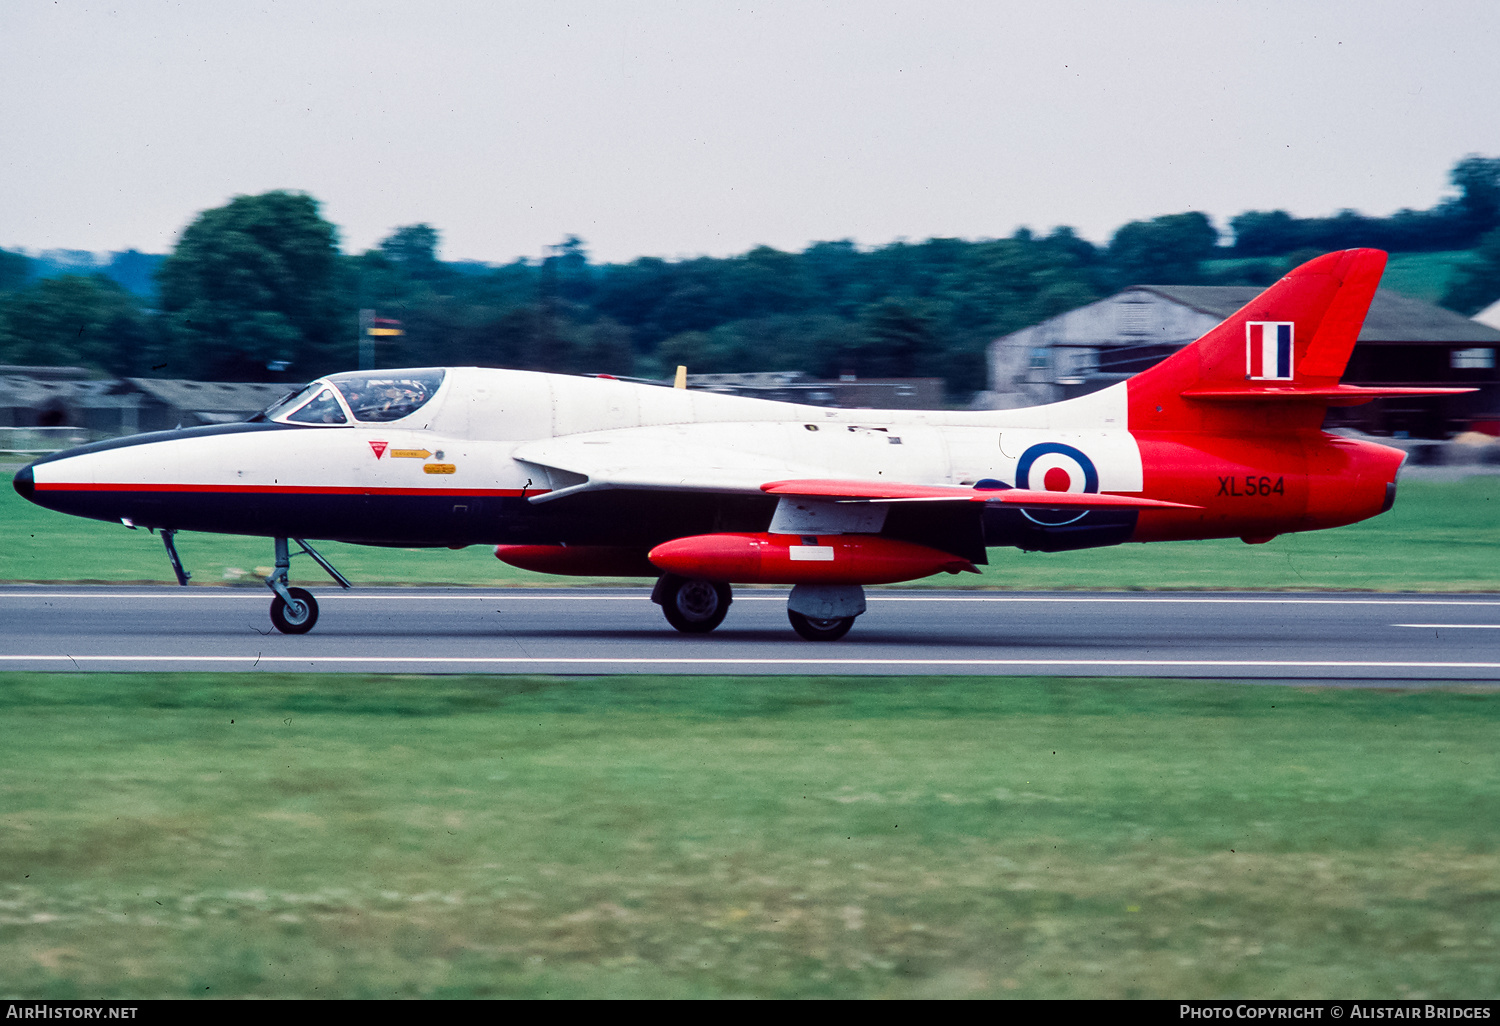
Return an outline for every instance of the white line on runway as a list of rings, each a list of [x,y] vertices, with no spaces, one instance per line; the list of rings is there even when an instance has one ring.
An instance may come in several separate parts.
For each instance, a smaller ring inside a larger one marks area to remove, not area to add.
[[[1360,605],[1468,605],[1491,606],[1500,605],[1496,600],[1378,599],[1326,599],[1148,596],[1135,597],[997,596],[884,596],[872,594],[867,597],[872,601],[916,602],[992,602],[1161,604],[1168,603],[1215,604]]]
[[[358,657],[256,656],[16,655],[0,655],[0,662],[62,662],[298,664],[381,665],[395,664],[438,665],[541,665],[617,666],[670,665],[732,666],[780,665],[788,666],[1031,667],[1152,667],[1173,668],[1196,667],[1228,668],[1377,669],[1457,669],[1500,670],[1500,662],[1333,661],[1251,660],[1153,660],[1001,659],[745,658],[685,657],[663,658],[633,657]]]
[[[1391,625],[1397,627],[1440,629],[1500,629],[1500,624],[1433,624],[1400,623]]]
[[[1068,603],[1118,604],[1216,604],[1422,606],[1472,606],[1493,607],[1500,604],[1498,599],[1467,599],[1262,598],[1167,596],[1057,596],[975,595],[923,596],[868,594],[869,602]],[[348,594],[332,591],[320,593],[320,598],[344,601],[553,601],[636,602],[649,601],[649,595],[593,595],[583,591],[562,595],[507,592],[503,594]],[[87,592],[0,592],[0,600],[26,598],[58,599],[129,600],[165,598],[266,600],[269,593],[254,591],[240,593],[203,588],[189,591],[171,590],[139,593]],[[781,594],[739,594],[733,601],[785,602],[786,596]]]
[[[585,599],[592,601],[642,601],[650,599],[648,594],[633,595],[479,594],[445,594],[441,595],[389,593],[385,594],[345,594],[338,591],[326,591],[321,588],[317,591],[320,598],[336,598],[340,600],[407,601],[482,601],[515,600],[533,601]],[[54,593],[0,592],[0,600],[15,598],[50,598],[115,600],[120,599],[192,598],[201,599],[204,595],[214,598],[265,601],[272,593],[255,590],[235,591],[204,588],[188,590],[163,590],[159,592],[131,593],[98,592]]]

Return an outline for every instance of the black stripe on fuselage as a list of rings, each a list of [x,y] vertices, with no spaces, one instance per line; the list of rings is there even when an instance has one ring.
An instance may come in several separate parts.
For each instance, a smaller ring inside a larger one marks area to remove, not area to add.
[[[727,530],[760,531],[767,528],[777,500],[773,497],[682,493],[665,502],[660,492],[608,491],[536,505],[517,495],[350,493],[96,490],[81,486],[33,490],[31,501],[56,511],[111,522],[126,520],[137,526],[212,533],[316,538],[374,545],[428,547],[480,544],[592,544],[649,547],[672,538]]]

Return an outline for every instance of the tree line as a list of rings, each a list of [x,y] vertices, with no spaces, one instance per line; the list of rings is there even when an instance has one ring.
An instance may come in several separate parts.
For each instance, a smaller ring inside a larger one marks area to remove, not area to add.
[[[116,375],[235,380],[303,380],[356,365],[358,309],[401,320],[406,334],[380,345],[380,366],[468,364],[662,378],[681,363],[695,372],[799,370],[819,376],[941,376],[956,396],[984,387],[984,349],[992,339],[1138,283],[1266,285],[1312,252],[1363,244],[1402,250],[1473,248],[1474,254],[1444,302],[1468,314],[1500,297],[1500,158],[1467,157],[1449,175],[1457,194],[1432,208],[1373,219],[1347,211],[1333,218],[1297,219],[1281,211],[1248,212],[1230,220],[1235,240],[1226,247],[1209,218],[1194,211],[1125,224],[1101,247],[1064,228],[991,240],[933,239],[863,249],[848,241],[817,242],[796,253],[761,246],[734,257],[594,263],[581,239],[569,236],[540,258],[498,266],[440,261],[438,231],[426,223],[401,227],[364,254],[345,254],[314,197],[288,190],[241,197],[197,216],[153,273],[153,289],[143,297],[105,273],[33,278],[25,256],[0,250],[0,363],[81,364]]]

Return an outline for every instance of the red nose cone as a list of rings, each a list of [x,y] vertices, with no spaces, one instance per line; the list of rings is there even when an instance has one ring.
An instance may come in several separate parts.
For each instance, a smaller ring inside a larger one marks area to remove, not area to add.
[[[727,533],[680,538],[659,545],[647,555],[651,562],[664,570],[688,577],[740,583],[777,583],[872,584],[911,580],[941,572],[978,571],[968,560],[928,547],[884,537],[855,535],[814,537],[787,535]]]

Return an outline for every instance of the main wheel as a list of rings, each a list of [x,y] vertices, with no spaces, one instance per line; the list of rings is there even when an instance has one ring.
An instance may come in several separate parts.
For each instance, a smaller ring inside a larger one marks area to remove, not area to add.
[[[788,609],[788,618],[795,631],[803,638],[810,641],[833,641],[842,638],[852,628],[855,617],[848,617],[825,619],[813,619]]]
[[[731,590],[728,584],[688,578],[674,578],[668,582],[661,597],[663,610],[667,620],[676,630],[686,633],[706,633],[712,631],[724,620],[731,602]]]
[[[274,598],[270,608],[270,615],[274,626],[284,634],[304,634],[311,630],[317,621],[319,613],[318,606],[312,594],[302,588],[292,588],[288,590],[294,602],[290,605],[278,595]]]

